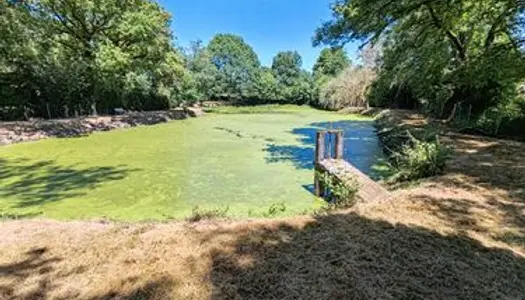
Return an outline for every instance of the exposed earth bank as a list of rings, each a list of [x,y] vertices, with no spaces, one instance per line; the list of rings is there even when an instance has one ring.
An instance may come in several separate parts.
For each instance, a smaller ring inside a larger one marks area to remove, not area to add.
[[[122,115],[112,116],[88,117],[84,117],[65,119],[44,120],[40,119],[30,121],[0,122],[0,146],[5,145],[23,142],[34,141],[54,137],[60,138],[81,136],[90,134],[97,131],[107,131],[115,129],[132,127],[144,125],[151,125],[193,117],[198,117],[204,115],[200,108],[183,108],[166,111],[133,112]]]

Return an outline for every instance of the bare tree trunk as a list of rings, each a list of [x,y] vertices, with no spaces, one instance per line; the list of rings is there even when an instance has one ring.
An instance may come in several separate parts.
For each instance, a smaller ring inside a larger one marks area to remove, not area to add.
[[[91,106],[91,113],[93,116],[97,116],[98,115],[96,106],[96,102],[94,101],[92,101]]]
[[[25,121],[28,121],[30,118],[30,109],[26,106],[25,105],[23,111],[24,111],[23,115],[24,114]]]
[[[454,118],[455,117],[458,105],[458,103],[454,104],[454,106],[450,115],[445,121],[445,123],[447,123],[451,122]]]
[[[53,118],[51,116],[51,114],[49,104],[47,101],[45,105],[46,107],[48,118],[49,119]]]

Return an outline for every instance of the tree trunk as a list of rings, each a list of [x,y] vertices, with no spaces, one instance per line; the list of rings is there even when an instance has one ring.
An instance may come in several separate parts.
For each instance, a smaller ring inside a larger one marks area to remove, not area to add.
[[[455,103],[451,113],[447,119],[446,118],[445,123],[448,123],[454,120],[457,110],[458,104],[460,103]]]
[[[91,113],[93,116],[97,116],[98,115],[96,106],[96,102],[94,101],[92,101],[91,104]]]
[[[51,117],[51,113],[50,109],[49,104],[47,101],[46,104],[45,104],[48,117],[48,119],[49,119],[53,118]]]

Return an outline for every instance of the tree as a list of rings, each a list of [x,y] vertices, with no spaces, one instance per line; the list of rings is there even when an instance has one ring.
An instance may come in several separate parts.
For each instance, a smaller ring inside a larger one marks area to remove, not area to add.
[[[218,34],[212,39],[207,47],[207,52],[212,62],[218,71],[215,82],[220,88],[214,92],[214,96],[223,99],[238,101],[244,99],[254,97],[255,82],[260,68],[260,63],[256,53],[241,37],[231,34]]]
[[[262,67],[259,78],[258,77],[256,88],[258,98],[261,103],[278,101],[280,97],[279,96],[279,87],[278,82],[276,78],[272,69],[266,67]]]
[[[479,114],[487,108],[507,99],[508,94],[524,76],[523,44],[524,40],[523,33],[525,2],[510,0],[430,0],[402,1],[380,0],[345,0],[336,2],[332,7],[335,19],[327,22],[317,30],[314,40],[314,44],[340,45],[350,41],[376,42],[380,40],[384,40],[383,67],[379,75],[379,82],[376,86],[386,90],[390,87],[408,89],[412,91],[425,107],[440,115],[448,115],[454,105],[461,102],[470,105],[474,114]]]
[[[212,62],[211,56],[207,48],[203,45],[202,41],[196,41],[191,43],[190,48],[185,51],[186,67],[191,74],[192,83],[187,97],[195,101],[204,101],[212,99],[216,95],[221,94],[222,91],[226,89],[226,86],[220,86],[221,83],[226,84],[218,81],[219,76],[219,72],[215,65]]]
[[[345,50],[341,47],[332,47],[323,49],[314,65],[313,69],[314,77],[319,78],[323,76],[334,77],[340,73],[351,64],[351,62],[347,55]]]
[[[37,115],[54,116],[68,114],[68,110],[81,111],[88,107],[95,115],[99,108],[109,109],[116,106],[127,106],[133,109],[147,109],[167,107],[169,100],[180,99],[181,92],[189,79],[180,54],[173,48],[170,27],[170,16],[157,3],[147,0],[122,1],[118,0],[52,0],[14,1],[7,3],[3,1],[0,8],[7,13],[0,16],[0,22],[10,24],[1,34],[10,40],[15,37],[11,44],[2,42],[2,51],[8,52],[6,60],[1,61],[0,77],[4,78],[13,72],[20,78],[4,83],[25,99],[24,107],[30,106]]]
[[[297,51],[287,51],[283,52],[279,52],[273,59],[272,70],[277,82],[277,95],[281,102],[296,103],[302,104],[311,100],[311,77],[309,73],[301,69],[302,65],[302,59]]]
[[[280,84],[287,86],[293,85],[294,81],[298,78],[301,71],[302,63],[302,59],[297,51],[287,51],[283,52],[280,52],[273,58],[272,69],[276,77]]]

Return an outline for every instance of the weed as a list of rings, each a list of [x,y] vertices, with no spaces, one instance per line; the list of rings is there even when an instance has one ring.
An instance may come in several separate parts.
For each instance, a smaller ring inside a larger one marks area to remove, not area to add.
[[[274,217],[280,213],[284,213],[286,210],[286,206],[284,202],[280,202],[278,203],[274,203],[271,205],[270,206],[266,212],[263,212],[262,216],[268,218],[270,217]]]
[[[229,205],[224,208],[218,208],[209,210],[207,209],[202,209],[198,206],[194,206],[191,214],[186,220],[190,222],[199,222],[203,220],[217,219],[226,218],[229,210]]]
[[[357,193],[359,189],[359,186],[357,182],[352,176],[353,175],[348,174],[344,181],[344,183],[337,179],[333,176],[327,173],[323,172],[318,172],[317,176],[318,176],[320,182],[325,188],[327,192],[327,199],[329,203],[329,209],[335,209],[352,207],[356,203]]]
[[[437,135],[436,134],[433,141],[428,139],[425,141],[415,138],[407,129],[409,140],[403,145],[399,151],[393,153],[392,158],[393,164],[397,171],[391,180],[396,181],[410,181],[434,176],[442,173],[451,154],[451,149],[441,144]]]

